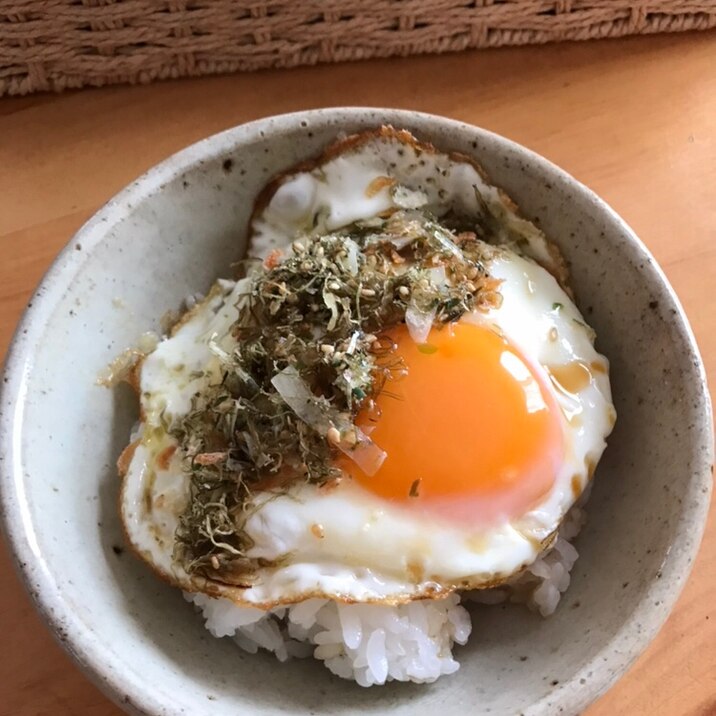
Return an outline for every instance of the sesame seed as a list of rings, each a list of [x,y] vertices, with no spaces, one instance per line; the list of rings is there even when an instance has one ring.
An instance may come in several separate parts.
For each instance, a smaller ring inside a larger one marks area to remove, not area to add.
[[[405,297],[409,296],[410,292],[410,290],[407,286],[401,285],[398,289],[399,294],[404,297]]]
[[[320,348],[320,349],[325,355],[329,356],[333,354],[335,350],[334,346],[329,344],[322,344]]]
[[[327,440],[331,445],[337,446],[341,441],[341,437],[340,433],[336,427],[332,427],[327,430],[326,436]]]

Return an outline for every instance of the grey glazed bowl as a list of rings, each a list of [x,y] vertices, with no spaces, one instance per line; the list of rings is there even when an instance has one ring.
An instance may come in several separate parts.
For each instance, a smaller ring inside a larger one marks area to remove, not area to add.
[[[224,132],[188,148],[153,169],[114,198],[79,231],[48,272],[23,319],[8,358],[2,397],[2,506],[7,533],[24,580],[46,622],[92,680],[128,711],[149,714],[435,714],[576,714],[608,688],[648,644],[669,613],[687,577],[699,543],[709,503],[712,454],[711,413],[703,368],[689,326],[674,294],[649,253],[620,218],[584,186],[539,156],[489,132],[447,119],[404,111],[347,108],[314,111],[265,119]],[[545,621],[516,606],[476,610],[470,645],[456,651],[462,670],[429,686],[395,684],[366,690],[336,678],[312,660],[280,664],[267,654],[245,655],[229,641],[212,639],[178,592],[162,583],[130,554],[115,554],[123,539],[117,512],[118,482],[114,465],[136,415],[129,392],[104,390],[94,385],[99,370],[190,293],[206,289],[244,250],[244,234],[253,196],[274,173],[315,153],[339,131],[352,131],[388,122],[441,146],[475,156],[489,173],[560,246],[569,260],[581,309],[598,333],[598,347],[610,358],[618,422],[598,473],[571,587],[556,614]]]

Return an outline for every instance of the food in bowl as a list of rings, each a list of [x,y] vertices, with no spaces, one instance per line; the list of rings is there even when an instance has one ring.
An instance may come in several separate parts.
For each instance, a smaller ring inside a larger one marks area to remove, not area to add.
[[[428,682],[458,669],[451,647],[468,639],[471,619],[461,601],[521,601],[546,616],[555,610],[578,554],[570,542],[582,526],[591,479],[616,418],[610,392],[608,361],[593,346],[595,335],[573,303],[566,265],[556,247],[494,186],[471,158],[436,150],[404,131],[386,127],[337,140],[316,160],[293,168],[270,183],[258,197],[251,221],[249,254],[238,280],[219,280],[152,350],[139,351],[125,373],[139,396],[140,422],[120,459],[122,519],[130,545],[160,576],[181,589],[202,612],[214,636],[231,636],[246,650],[269,649],[279,658],[314,655],[336,674],[367,686],[393,680]]]

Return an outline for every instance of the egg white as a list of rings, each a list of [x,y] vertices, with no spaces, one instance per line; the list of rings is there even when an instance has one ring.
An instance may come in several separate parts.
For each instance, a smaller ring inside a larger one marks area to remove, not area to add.
[[[512,200],[500,189],[489,183],[483,170],[470,158],[461,154],[440,152],[430,145],[418,142],[408,131],[382,127],[372,132],[350,136],[331,147],[310,168],[284,174],[276,180],[267,202],[254,216],[251,225],[251,253],[263,259],[273,250],[285,248],[300,232],[315,231],[324,233],[336,230],[353,222],[372,218],[383,212],[398,208],[423,209],[440,218],[450,211],[462,216],[475,218],[491,215],[494,232],[491,242],[505,246],[534,259],[564,283],[567,271],[561,257],[544,235],[534,224],[520,217]]]

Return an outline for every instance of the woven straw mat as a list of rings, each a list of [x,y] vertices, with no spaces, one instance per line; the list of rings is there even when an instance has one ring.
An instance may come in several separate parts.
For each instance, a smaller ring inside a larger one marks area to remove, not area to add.
[[[146,82],[165,78],[420,53],[436,53],[469,48],[610,37],[632,34],[704,29],[716,26],[716,0],[687,1],[555,0],[311,0],[245,2],[240,0],[0,0],[0,96],[123,82]]]

